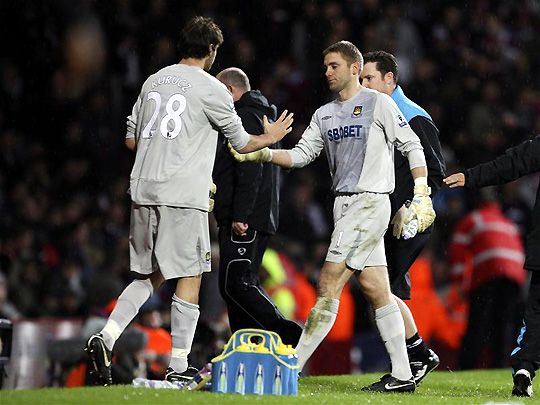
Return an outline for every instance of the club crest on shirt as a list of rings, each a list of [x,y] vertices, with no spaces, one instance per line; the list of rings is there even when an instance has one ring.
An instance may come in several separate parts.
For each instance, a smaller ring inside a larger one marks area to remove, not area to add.
[[[354,106],[353,113],[352,111],[351,118],[355,118],[360,116],[362,112],[363,108],[363,106]]]
[[[399,127],[403,127],[402,128],[408,125],[408,123],[401,115],[397,115],[398,123]]]

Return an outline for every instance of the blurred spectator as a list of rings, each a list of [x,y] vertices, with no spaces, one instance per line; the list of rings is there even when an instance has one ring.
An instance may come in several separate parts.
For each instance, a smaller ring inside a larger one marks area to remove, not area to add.
[[[140,309],[138,318],[139,322],[134,324],[135,328],[143,332],[147,335],[147,342],[144,351],[144,361],[146,364],[146,375],[148,379],[163,380],[170,360],[170,353],[172,345],[171,333],[163,328],[163,321],[159,309],[159,300],[154,301],[150,300]]]
[[[453,279],[461,281],[461,294],[468,296],[469,310],[468,324],[462,343],[460,358],[460,366],[464,369],[489,366],[499,368],[506,365],[507,355],[511,350],[513,338],[518,330],[522,288],[526,277],[523,267],[525,257],[523,245],[518,229],[502,212],[499,205],[494,201],[495,197],[493,188],[481,189],[482,201],[480,206],[462,219],[456,226],[449,249],[449,260]]]
[[[0,272],[0,319],[7,319],[11,321],[15,321],[20,319],[21,315],[17,308],[9,301],[8,296],[8,290],[7,281],[3,273]]]

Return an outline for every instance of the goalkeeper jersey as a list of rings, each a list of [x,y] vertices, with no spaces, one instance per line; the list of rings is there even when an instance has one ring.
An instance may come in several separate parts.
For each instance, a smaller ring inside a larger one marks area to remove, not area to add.
[[[249,142],[249,136],[243,128],[240,119],[235,111],[232,97],[223,84],[200,68],[183,64],[176,64],[164,68],[149,77],[143,85],[139,96],[127,121],[127,138],[135,137],[137,146],[135,160],[130,179],[130,191],[133,202],[143,205],[164,205],[208,210],[208,197],[219,129],[228,139],[235,149],[241,149]]]
[[[332,179],[332,190],[336,193],[356,193],[360,192],[391,193],[394,188],[394,170],[393,151],[394,145],[406,156],[410,151],[422,148],[418,137],[413,131],[393,100],[388,95],[363,87],[357,94],[345,101],[335,100],[319,108],[313,115],[310,123],[296,146],[288,152],[295,167],[303,167],[315,159],[324,148],[326,153]]]

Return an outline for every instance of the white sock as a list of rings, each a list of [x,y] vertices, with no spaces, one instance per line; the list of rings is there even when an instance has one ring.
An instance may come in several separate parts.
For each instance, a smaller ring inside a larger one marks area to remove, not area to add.
[[[128,285],[121,294],[118,299],[116,305],[111,314],[102,332],[104,343],[110,351],[121,334],[137,314],[140,308],[150,297],[153,293],[153,286],[149,279],[143,280],[135,280]]]
[[[173,295],[171,307],[171,325],[172,347],[170,366],[175,371],[181,373],[187,369],[188,365],[188,354],[190,353],[199,315],[199,306],[195,304],[189,303]]]
[[[319,297],[316,302],[309,315],[297,346],[298,362],[299,370],[302,370],[305,364],[319,345],[330,331],[335,321],[338,312],[339,304],[339,300],[323,297]]]
[[[394,302],[385,306],[375,310],[375,321],[390,358],[392,366],[392,376],[400,380],[408,380],[412,378],[412,374],[406,349],[405,338],[405,329],[403,320],[397,303]]]

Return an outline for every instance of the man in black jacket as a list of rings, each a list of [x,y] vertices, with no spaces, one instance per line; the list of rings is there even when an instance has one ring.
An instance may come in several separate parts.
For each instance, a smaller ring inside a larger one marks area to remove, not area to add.
[[[540,365],[540,184],[539,186],[533,211],[531,228],[527,236],[526,245],[526,257],[524,267],[532,273],[528,296],[526,304],[523,326],[517,340],[517,346],[511,354],[511,361],[514,384],[512,394],[518,396],[533,396],[532,381]],[[481,164],[467,170],[463,173],[456,173],[443,180],[450,188],[464,186],[470,188],[476,188],[507,183],[525,175],[540,171],[540,134],[533,139],[507,150],[504,154],[489,162]]]
[[[276,232],[279,219],[279,188],[280,168],[269,163],[237,163],[229,152],[226,138],[220,135],[213,174],[213,179],[217,186],[214,211],[219,228],[220,261],[219,270],[219,284],[221,294],[227,304],[230,325],[232,332],[244,328],[257,328],[275,331],[286,344],[296,345],[303,330],[296,322],[286,320],[261,286],[259,275],[259,268],[270,237]],[[245,73],[237,68],[227,68],[216,76],[232,93],[235,107],[244,127],[249,133],[260,134],[264,133],[263,120],[265,114],[269,120],[276,120],[276,107],[269,104],[266,98],[257,90],[251,90],[249,80]]]
[[[391,290],[396,299],[405,323],[407,350],[412,373],[417,385],[424,379],[426,375],[438,366],[439,358],[425,343],[419,335],[412,313],[403,301],[411,299],[411,288],[409,270],[412,265],[428,242],[433,225],[424,231],[406,239],[402,237],[407,208],[404,203],[413,198],[414,182],[410,172],[408,160],[395,148],[394,158],[395,188],[390,196],[392,221],[389,229],[385,235],[385,246]],[[405,96],[404,92],[398,84],[398,66],[396,58],[391,54],[384,51],[377,51],[364,54],[364,67],[361,74],[363,86],[388,94],[395,102],[413,130],[419,138],[424,150],[428,172],[428,183],[433,198],[441,187],[444,175],[445,165],[439,140],[439,132],[429,114],[421,107]]]

